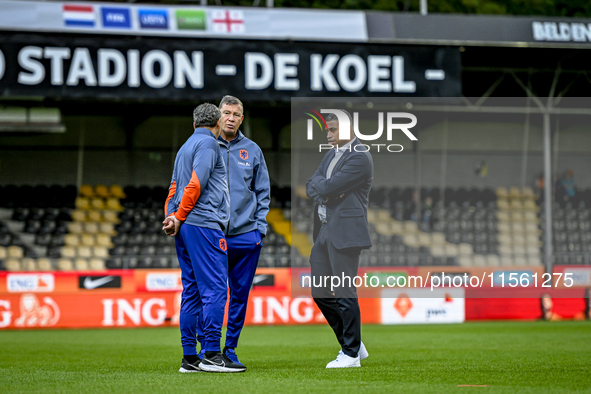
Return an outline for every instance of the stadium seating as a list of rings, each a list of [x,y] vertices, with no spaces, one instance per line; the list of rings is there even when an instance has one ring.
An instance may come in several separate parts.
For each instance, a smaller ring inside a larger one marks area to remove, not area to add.
[[[82,186],[78,194],[74,186],[21,186],[5,185],[0,192],[0,269],[12,271],[87,270],[149,268],[173,268],[178,266],[173,238],[164,236],[161,231],[164,201],[168,192],[162,187]],[[545,223],[544,212],[539,208],[543,202],[530,188],[454,189],[423,188],[416,192],[413,188],[375,187],[371,191],[368,215],[374,247],[362,253],[360,261],[362,266],[444,266],[455,265],[469,267],[508,266],[540,266],[543,251],[542,240]],[[312,220],[313,202],[306,198],[304,187],[296,189],[292,218],[291,188],[273,187],[271,209],[268,216],[269,228],[259,263],[259,267],[307,267],[312,244]],[[573,199],[560,196],[553,204],[554,260],[555,264],[589,264],[591,253],[591,190],[582,190]]]

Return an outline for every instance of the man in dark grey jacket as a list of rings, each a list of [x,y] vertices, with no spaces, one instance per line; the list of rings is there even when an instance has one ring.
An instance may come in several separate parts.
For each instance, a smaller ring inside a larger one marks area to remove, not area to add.
[[[351,127],[349,139],[340,139],[338,118],[332,114],[326,115],[327,135],[328,143],[334,146],[325,156],[318,169],[306,185],[307,195],[317,203],[315,213],[314,244],[310,258],[312,281],[312,296],[333,330],[341,347],[337,358],[328,364],[326,368],[337,368],[360,367],[360,361],[369,356],[361,340],[360,310],[353,279],[357,274],[361,250],[371,247],[371,242],[367,220],[367,212],[369,193],[373,178],[373,162],[370,154],[362,144],[354,137],[351,116],[343,110],[349,118]],[[331,289],[329,284],[321,284],[323,278],[334,276],[340,278],[349,277],[351,282]]]

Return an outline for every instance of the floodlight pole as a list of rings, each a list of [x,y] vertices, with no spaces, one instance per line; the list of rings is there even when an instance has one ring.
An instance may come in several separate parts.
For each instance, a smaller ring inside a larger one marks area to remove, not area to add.
[[[544,149],[544,201],[545,223],[545,227],[544,258],[544,263],[546,270],[546,272],[551,274],[552,270],[553,239],[552,218],[552,192],[553,186],[551,170],[551,133],[550,114],[548,111],[543,113],[543,127]]]
[[[427,15],[428,11],[427,0],[420,0],[420,14],[423,15]]]

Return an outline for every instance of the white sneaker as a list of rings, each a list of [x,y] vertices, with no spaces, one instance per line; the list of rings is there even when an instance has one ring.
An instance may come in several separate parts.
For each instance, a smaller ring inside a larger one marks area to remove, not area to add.
[[[369,354],[363,342],[361,342],[359,351],[358,355],[360,360],[363,360],[369,357]]]
[[[349,356],[340,351],[336,359],[327,364],[326,368],[345,368],[360,367],[360,357],[358,356],[354,358]]]
[[[369,357],[369,354],[363,342],[361,342],[360,347],[358,354],[360,361],[365,359]],[[337,359],[339,355],[344,354],[342,350],[339,350],[337,357]]]

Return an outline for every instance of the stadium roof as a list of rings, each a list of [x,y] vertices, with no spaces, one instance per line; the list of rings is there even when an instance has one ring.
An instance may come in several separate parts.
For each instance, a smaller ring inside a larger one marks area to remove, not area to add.
[[[439,14],[421,15],[414,13],[276,8],[143,4],[81,2],[73,3],[66,2],[24,1],[8,0],[0,2],[0,30],[40,32],[192,37],[343,42],[362,42],[440,45],[575,48],[591,48],[591,19],[530,16],[502,16]]]

